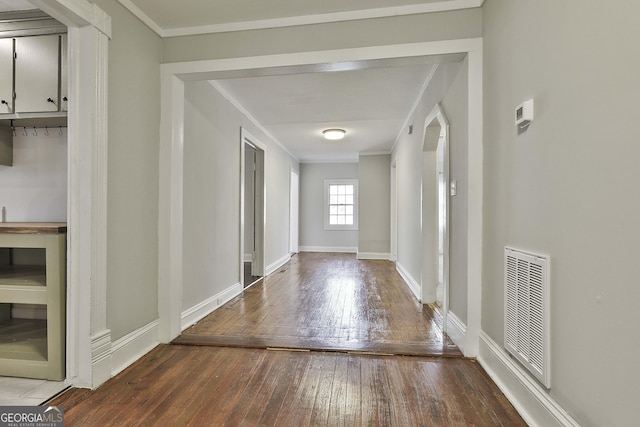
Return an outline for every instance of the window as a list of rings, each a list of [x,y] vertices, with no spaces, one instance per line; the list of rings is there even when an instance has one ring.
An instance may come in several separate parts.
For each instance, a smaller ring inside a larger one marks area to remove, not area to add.
[[[332,179],[330,180],[325,180],[325,201],[324,206],[325,210],[324,221],[324,228],[327,230],[358,230],[358,211],[357,207],[358,197],[358,181],[355,179]]]

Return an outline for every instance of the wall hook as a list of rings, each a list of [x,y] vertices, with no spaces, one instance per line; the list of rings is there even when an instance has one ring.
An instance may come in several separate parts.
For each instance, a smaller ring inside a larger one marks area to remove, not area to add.
[[[37,136],[38,135],[37,130],[37,129],[34,125],[33,130],[33,136]]]
[[[27,129],[26,127],[23,127],[23,136],[28,136]]]
[[[45,136],[49,136],[48,126],[45,126],[45,130],[44,134]]]
[[[59,135],[61,136],[63,135],[62,126],[59,126]]]

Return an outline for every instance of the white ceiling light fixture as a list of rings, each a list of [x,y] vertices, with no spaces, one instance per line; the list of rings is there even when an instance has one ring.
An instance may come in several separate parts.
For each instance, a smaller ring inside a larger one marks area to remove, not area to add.
[[[322,132],[324,136],[325,139],[330,140],[338,140],[343,139],[346,133],[346,131],[342,129],[327,129]]]

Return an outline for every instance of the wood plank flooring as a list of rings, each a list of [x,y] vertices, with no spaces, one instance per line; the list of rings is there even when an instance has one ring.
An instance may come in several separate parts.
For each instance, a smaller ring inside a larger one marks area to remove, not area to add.
[[[94,391],[72,389],[48,403],[65,407],[65,426],[332,426],[526,426],[524,422],[478,364],[471,360],[459,358],[428,358],[397,356],[352,355],[340,353],[275,351],[252,349],[161,345],[113,379]]]
[[[330,351],[353,351],[403,355],[421,355],[462,357],[461,353],[449,338],[442,333],[442,315],[432,306],[419,304],[395,269],[395,265],[388,261],[357,260],[353,254],[300,253],[281,269],[250,288],[184,332],[174,343],[186,345],[211,345],[256,348],[288,348]]]
[[[46,404],[65,407],[65,426],[72,426],[308,426],[503,426],[515,427],[527,425],[475,360],[464,359],[442,330],[442,318],[437,310],[417,303],[391,263],[383,261],[359,261],[351,254],[299,254],[284,267],[190,328],[171,345],[160,345],[124,371],[94,391],[71,389]],[[285,347],[314,350],[294,351]]]

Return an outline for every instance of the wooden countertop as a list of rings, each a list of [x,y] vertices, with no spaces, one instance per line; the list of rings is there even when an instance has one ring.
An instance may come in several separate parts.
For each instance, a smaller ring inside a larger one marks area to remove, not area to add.
[[[62,234],[67,232],[67,223],[61,222],[3,222],[5,223],[0,222],[0,234]]]

